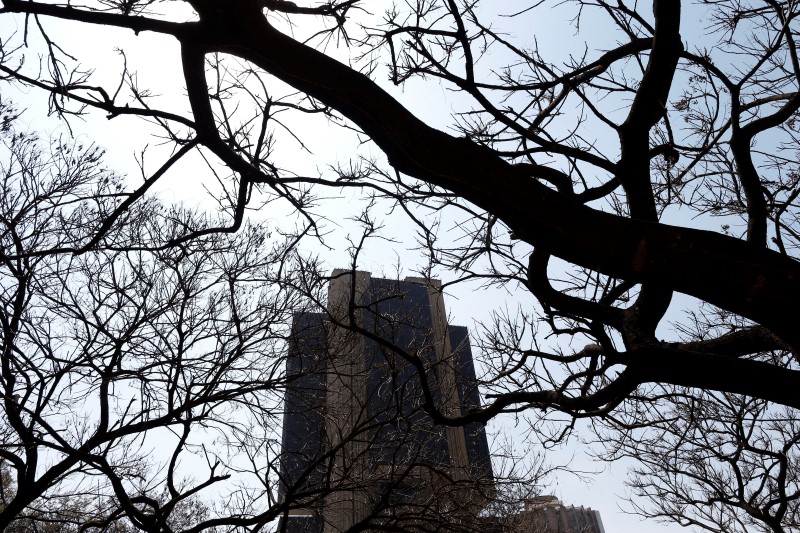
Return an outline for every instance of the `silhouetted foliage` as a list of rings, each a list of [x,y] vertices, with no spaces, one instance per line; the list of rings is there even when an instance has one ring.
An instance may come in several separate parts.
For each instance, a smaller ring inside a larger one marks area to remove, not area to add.
[[[425,257],[422,271],[448,271],[456,283],[477,280],[520,294],[519,312],[498,310],[479,339],[484,354],[486,405],[461,417],[440,411],[429,393],[422,407],[439,424],[481,423],[508,412],[564,413],[568,425],[550,437],[564,439],[579,418],[594,417],[600,431],[611,431],[624,450],[636,445],[620,422],[646,404],[657,411],[646,423],[661,430],[686,396],[707,405],[708,397],[767,402],[764,413],[800,408],[798,302],[800,298],[798,129],[800,64],[796,43],[799,5],[788,1],[610,2],[599,0],[524,3],[512,8],[488,2],[454,0],[376,3],[352,0],[311,3],[276,0],[94,1],[69,6],[43,1],[4,0],[0,18],[16,22],[2,41],[0,71],[8,83],[47,93],[51,112],[66,118],[98,112],[119,121],[134,115],[149,121],[167,150],[163,164],[132,190],[110,177],[98,199],[58,215],[69,232],[53,238],[42,220],[43,237],[54,285],[66,284],[63,261],[92,284],[90,273],[129,258],[119,245],[148,234],[146,263],[158,272],[179,259],[243,254],[230,243],[257,238],[245,220],[248,206],[293,213],[274,227],[277,257],[298,251],[290,277],[282,267],[258,278],[268,294],[291,287],[320,301],[326,275],[300,251],[326,243],[326,198],[361,191],[367,207],[349,212],[363,232],[351,235],[353,265],[381,232],[380,212],[403,213]],[[173,59],[182,69],[168,101],[137,80],[164,57],[127,62],[138,42],[124,45],[122,67],[80,62],[58,32],[70,21],[70,29],[103,26],[114,35],[155,33],[176,43]],[[209,190],[225,218],[213,221],[154,203],[146,192],[197,153],[205,158],[216,188]],[[382,152],[327,170],[309,171],[302,156],[280,156],[288,138],[309,151],[322,124],[337,133],[351,129]],[[412,88],[423,80],[451,91],[453,111],[447,134],[414,113],[379,84],[386,65],[391,84]],[[550,16],[554,10],[571,18],[581,46],[564,55],[526,34],[531,22]],[[40,261],[38,253],[26,247],[2,252],[5,263]],[[679,470],[691,464],[686,447],[675,444]],[[137,355],[104,354],[106,369]],[[673,301],[691,313],[682,319],[667,313]],[[6,410],[13,413],[13,383],[6,382]],[[770,520],[789,520],[790,512],[765,510]],[[401,353],[409,362],[420,363],[415,353]]]

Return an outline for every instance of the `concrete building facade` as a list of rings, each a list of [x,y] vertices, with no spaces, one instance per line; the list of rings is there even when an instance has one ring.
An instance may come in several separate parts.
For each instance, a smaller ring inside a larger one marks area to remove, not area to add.
[[[502,532],[539,533],[606,533],[599,512],[582,506],[570,506],[564,505],[554,496],[541,496],[525,502],[523,511],[506,518],[497,530]]]
[[[565,506],[552,497],[540,497],[520,504],[521,510],[505,516],[492,516],[490,504],[495,496],[495,485],[485,427],[477,422],[454,428],[434,423],[426,410],[426,403],[447,416],[465,414],[480,404],[467,328],[449,325],[439,281],[416,278],[397,280],[373,278],[368,272],[337,270],[332,273],[326,312],[295,314],[288,356],[279,497],[286,509],[277,531],[292,533],[340,533],[350,530],[381,530],[504,533],[605,533],[598,512],[580,507]]]
[[[478,423],[453,428],[434,424],[426,409],[426,403],[447,416],[459,415],[480,404],[466,327],[449,326],[439,282],[412,277],[401,281],[373,278],[368,272],[333,271],[326,313],[301,313],[294,317],[292,340],[287,361],[287,379],[282,446],[280,498],[290,507],[278,530],[339,533],[365,521],[401,522],[410,527],[433,516],[444,517],[455,525],[477,515],[493,492],[493,479],[485,428]]]

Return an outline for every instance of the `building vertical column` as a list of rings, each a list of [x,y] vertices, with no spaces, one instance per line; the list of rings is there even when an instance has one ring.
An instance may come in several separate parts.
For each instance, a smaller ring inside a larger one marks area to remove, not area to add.
[[[328,296],[328,311],[331,321],[328,336],[327,394],[326,405],[327,411],[326,432],[331,450],[336,450],[331,477],[331,492],[325,499],[323,514],[325,533],[339,533],[347,530],[356,522],[366,517],[369,511],[365,488],[367,471],[365,454],[368,435],[359,433],[359,426],[364,424],[368,419],[365,368],[365,338],[347,328],[354,319],[357,326],[363,326],[363,311],[357,308],[351,317],[350,310],[351,305],[359,306],[362,302],[362,296],[369,286],[370,274],[366,272],[335,269],[332,274]]]
[[[432,320],[432,334],[436,357],[435,371],[441,396],[441,409],[443,414],[449,417],[456,417],[461,415],[461,401],[457,388],[456,382],[457,361],[451,345],[448,324],[440,280],[415,277],[407,277],[405,281],[426,285],[428,289],[428,294]],[[454,427],[447,426],[446,430],[447,442],[452,468],[451,474],[455,480],[462,480],[468,477],[469,460],[467,450],[464,426]]]

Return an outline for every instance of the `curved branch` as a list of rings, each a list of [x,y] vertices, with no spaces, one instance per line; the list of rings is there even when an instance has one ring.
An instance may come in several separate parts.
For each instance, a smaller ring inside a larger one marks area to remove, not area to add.
[[[201,14],[201,22],[179,25],[182,46],[193,52],[197,67],[187,71],[187,85],[197,90],[191,98],[195,112],[207,88],[201,92],[202,54],[215,51],[233,54],[251,62],[295,88],[337,110],[363,130],[386,153],[391,164],[399,171],[444,188],[497,215],[517,236],[555,256],[610,276],[640,283],[652,282],[696,297],[760,323],[796,349],[800,344],[800,336],[795,309],[800,297],[800,264],[773,251],[751,246],[737,239],[705,231],[674,227],[641,220],[632,220],[588,208],[546,187],[490,150],[466,139],[454,137],[426,125],[364,75],[277,31],[257,10],[231,8],[224,20]],[[199,139],[235,170],[249,177],[253,167],[208,136],[214,124],[196,117]],[[16,0],[10,3],[18,10],[41,4]],[[776,398],[777,386],[764,391],[768,398]],[[57,7],[64,18],[70,9]],[[656,115],[641,113],[652,121]]]
[[[530,255],[527,274],[528,278],[528,285],[531,292],[545,305],[567,313],[579,315],[590,320],[595,320],[621,331],[625,312],[612,306],[590,301],[563,293],[553,288],[550,284],[547,272],[550,254],[537,247]]]
[[[4,7],[0,11],[41,15],[98,25],[113,26],[130,29],[138,35],[142,31],[161,33],[179,37],[194,23],[177,23],[145,17],[110,13],[76,8],[71,6],[66,7],[25,0],[3,0]]]
[[[653,280],[763,324],[793,346],[800,346],[796,317],[781,310],[794,308],[800,297],[800,264],[771,250],[755,249],[738,239],[705,231],[631,220],[582,206],[538,183],[487,149],[466,139],[453,137],[426,125],[366,76],[277,31],[262,18],[238,21],[236,29],[213,39],[200,30],[183,44],[198,43],[209,50],[233,54],[253,63],[287,83],[335,109],[359,126],[386,154],[391,164],[399,171],[448,189],[498,216],[517,236],[566,260],[612,276],[641,282]]]

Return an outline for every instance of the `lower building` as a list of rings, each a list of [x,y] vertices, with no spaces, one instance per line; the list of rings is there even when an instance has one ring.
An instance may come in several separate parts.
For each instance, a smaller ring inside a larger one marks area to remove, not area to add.
[[[524,502],[524,509],[520,512],[503,518],[496,530],[507,533],[605,533],[599,512],[588,508],[563,505],[555,496],[543,496]]]

